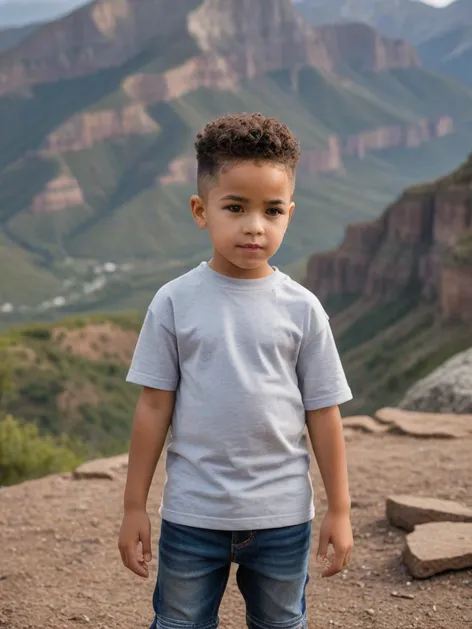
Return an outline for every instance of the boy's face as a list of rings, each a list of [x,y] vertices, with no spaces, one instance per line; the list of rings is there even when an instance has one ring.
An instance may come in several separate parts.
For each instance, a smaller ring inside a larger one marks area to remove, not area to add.
[[[293,187],[293,178],[286,168],[272,164],[246,161],[233,165],[223,167],[214,183],[208,183],[203,197],[193,196],[191,200],[191,209],[197,225],[202,229],[208,229],[213,246],[214,253],[211,265],[213,269],[226,275],[249,279],[264,277],[272,272],[268,261],[278,250],[282,242],[295,206],[292,201]]]

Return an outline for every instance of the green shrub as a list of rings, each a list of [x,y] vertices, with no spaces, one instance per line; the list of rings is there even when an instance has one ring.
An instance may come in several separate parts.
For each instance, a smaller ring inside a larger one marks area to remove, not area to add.
[[[50,436],[43,436],[39,434],[38,429],[34,424],[23,422],[10,416],[0,417],[0,485],[9,485],[53,473],[72,471],[81,461],[80,445],[70,442],[67,437],[54,438]]]

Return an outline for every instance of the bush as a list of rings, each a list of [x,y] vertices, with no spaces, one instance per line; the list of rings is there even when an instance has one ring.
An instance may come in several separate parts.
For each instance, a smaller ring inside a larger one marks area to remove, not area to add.
[[[56,438],[40,435],[37,427],[33,424],[23,422],[10,416],[0,419],[0,485],[9,485],[53,473],[72,471],[82,460],[80,446],[69,441],[66,437]]]

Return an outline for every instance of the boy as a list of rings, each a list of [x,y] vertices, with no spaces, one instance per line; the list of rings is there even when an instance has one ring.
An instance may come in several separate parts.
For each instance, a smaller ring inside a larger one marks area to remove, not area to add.
[[[285,125],[259,114],[225,116],[208,124],[197,138],[198,194],[191,198],[191,211],[198,228],[208,230],[213,247],[213,258],[161,288],[151,302],[141,331],[127,380],[142,386],[132,429],[122,525],[118,544],[125,567],[147,579],[151,560],[150,521],[145,509],[149,488],[170,427],[172,435],[167,452],[167,477],[160,514],[162,519],[158,576],[153,599],[155,617],[151,629],[215,629],[218,625],[218,612],[232,563],[238,564],[237,583],[246,603],[247,625],[250,629],[301,629],[307,627],[305,597],[314,511],[305,426],[309,435],[327,492],[328,510],[321,529],[317,559],[328,562],[322,576],[332,576],[348,564],[353,543],[344,440],[338,405],[352,399],[325,312],[317,298],[268,262],[280,247],[294,209],[293,194],[300,149],[297,141]],[[330,542],[335,554],[327,556]]]

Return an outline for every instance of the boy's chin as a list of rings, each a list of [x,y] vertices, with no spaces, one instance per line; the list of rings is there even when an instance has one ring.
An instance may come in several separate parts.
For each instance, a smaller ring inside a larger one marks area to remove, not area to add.
[[[236,261],[232,261],[232,264],[238,268],[248,271],[252,270],[256,270],[260,268],[264,268],[270,266],[268,260],[246,260],[242,261],[238,260]]]

